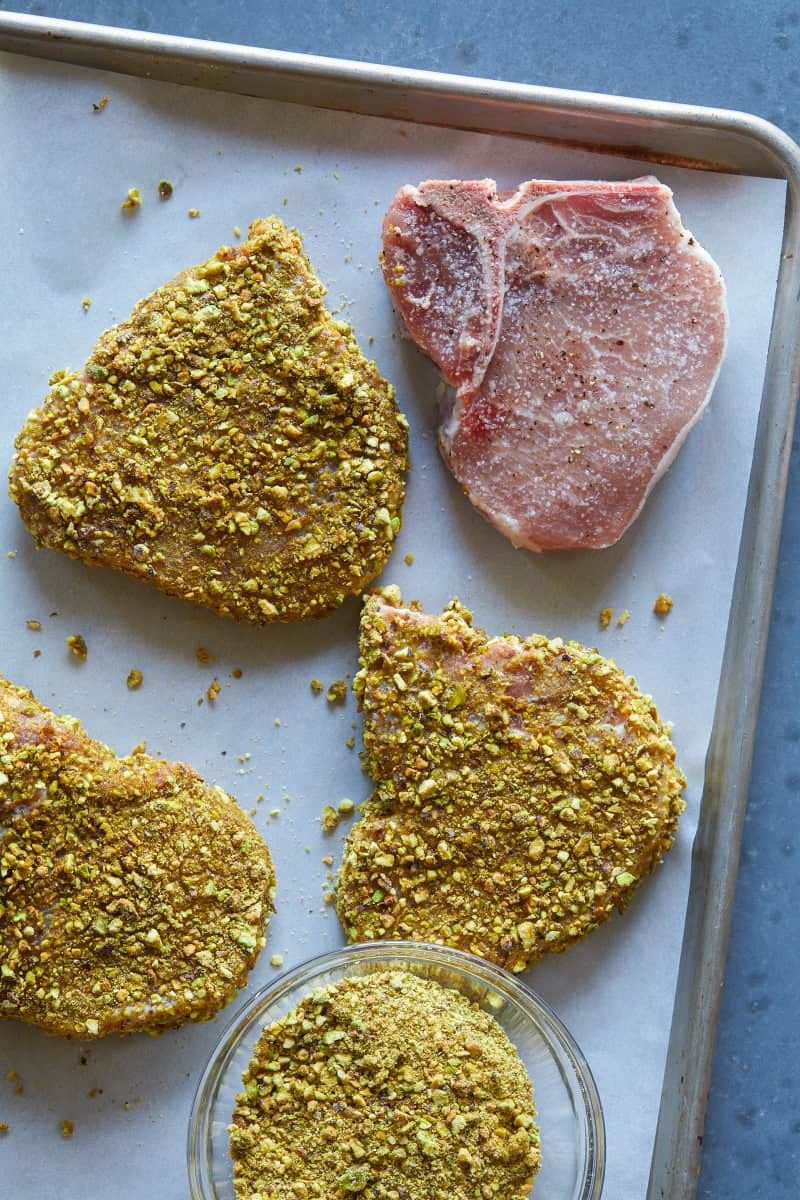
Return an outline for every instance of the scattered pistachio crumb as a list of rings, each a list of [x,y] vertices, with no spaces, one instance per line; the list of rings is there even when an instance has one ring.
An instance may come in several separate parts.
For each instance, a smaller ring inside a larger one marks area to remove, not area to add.
[[[610,624],[613,617],[613,609],[610,607],[606,607],[601,610],[599,617],[599,623],[601,628],[607,628]]]
[[[302,169],[303,169],[301,165],[295,165],[293,169],[295,173],[302,173]]]
[[[275,953],[270,957],[270,962],[273,967],[278,968],[282,966],[284,961],[284,956],[280,953]]]
[[[26,623],[28,629],[36,632],[40,631],[42,627],[40,621],[33,619],[29,619]]]
[[[355,805],[351,798],[343,798],[338,805],[338,812],[342,815],[350,815],[354,810]]]
[[[347,691],[345,679],[338,679],[329,685],[326,693],[326,697],[329,703],[343,703],[346,699]]]
[[[195,652],[196,658],[199,665],[207,665],[211,660],[211,654],[205,647],[198,647]]]
[[[189,218],[194,219],[200,217],[200,210],[196,208],[188,208],[188,214]]]
[[[323,898],[325,905],[330,905],[334,903],[335,897],[334,893],[331,891],[329,891],[324,894]]]
[[[9,1130],[9,1126],[8,1122],[4,1121],[0,1121],[0,1134],[7,1134]]]
[[[328,854],[322,860],[323,864],[329,866],[333,865],[334,860],[332,855]]]
[[[234,668],[231,673],[232,677],[237,680],[242,678],[243,672],[241,668]]]
[[[234,226],[233,231],[235,238],[241,238],[241,228],[238,226]]]
[[[10,559],[14,559],[16,556],[16,551],[11,550],[7,552],[7,557]]]
[[[270,817],[276,817],[280,815],[280,809],[276,808],[274,808],[270,810]]]
[[[91,298],[87,297],[84,297],[81,302],[84,311],[88,311],[92,303]]]
[[[158,192],[159,196],[162,200],[170,198],[173,195],[174,189],[172,182],[166,179],[160,179],[158,186]]]
[[[19,1077],[18,1073],[14,1070],[11,1070],[6,1073],[5,1078],[8,1082],[13,1082],[18,1081]]]
[[[102,112],[108,103],[109,99],[108,95],[103,95],[98,102],[93,102],[92,107],[94,112]]]
[[[323,691],[324,684],[320,680],[316,678],[312,678],[310,682],[311,690],[315,693],[319,693]]]
[[[134,187],[129,190],[121,205],[122,210],[134,210],[140,207],[142,202],[139,189]]]
[[[73,1136],[74,1128],[73,1122],[67,1119],[63,1119],[61,1122],[61,1135],[65,1138],[70,1138]]]
[[[414,556],[413,552],[409,552],[404,556],[404,560],[407,565],[413,565],[414,560]]]
[[[128,674],[126,682],[128,689],[135,690],[139,688],[143,681],[143,676],[141,671],[134,668]]]
[[[355,739],[352,735],[346,739],[345,744],[348,749],[352,750],[355,746]]]
[[[211,703],[215,702],[221,690],[221,686],[219,681],[215,676],[211,683],[206,690],[206,696],[210,704]]]
[[[86,660],[88,651],[86,643],[82,635],[76,634],[66,637],[66,644],[70,652],[78,658],[82,660]]]
[[[280,718],[275,718],[275,719],[274,723],[275,727],[281,727],[281,722]]]
[[[330,805],[323,806],[321,822],[324,832],[332,832],[338,826],[339,820],[339,813]]]
[[[629,610],[623,609],[620,614],[618,618],[616,623],[618,627],[623,627],[631,615]]]
[[[664,616],[672,610],[674,602],[671,597],[662,592],[656,599],[653,610],[657,615]]]

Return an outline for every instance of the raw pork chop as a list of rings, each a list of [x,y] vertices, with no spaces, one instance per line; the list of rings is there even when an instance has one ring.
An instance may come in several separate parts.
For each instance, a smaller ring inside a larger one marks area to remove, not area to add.
[[[353,683],[364,715],[365,764],[376,786],[348,840],[337,885],[337,911],[351,940],[410,938],[463,948],[518,973],[544,954],[562,951],[627,903],[638,884],[672,845],[685,784],[668,731],[652,703],[616,665],[582,644],[543,637],[492,637],[472,626],[470,615],[456,600],[438,617],[402,603],[399,589],[390,587],[367,598],[361,624],[361,670]]]
[[[526,182],[512,192],[497,193],[495,181],[430,181],[400,189],[384,219],[382,268],[395,305],[413,339],[438,364],[452,390],[441,416],[440,437],[443,456],[474,505],[515,545],[535,550],[605,547],[617,541],[638,514],[652,486],[665,471],[707,403],[722,362],[727,332],[725,289],[719,268],[682,225],[668,188],[650,176],[628,182]]]

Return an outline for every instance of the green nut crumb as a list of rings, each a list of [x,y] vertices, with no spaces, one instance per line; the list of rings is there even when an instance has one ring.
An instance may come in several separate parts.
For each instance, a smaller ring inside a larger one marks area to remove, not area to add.
[[[122,210],[133,210],[138,209],[141,205],[142,201],[140,192],[138,188],[130,188],[127,194],[121,205]]]
[[[322,811],[322,816],[321,821],[324,832],[332,832],[337,828],[339,821],[339,813],[330,805],[325,805]]]
[[[327,701],[332,704],[345,702],[347,694],[347,687],[344,679],[338,679],[331,683],[327,690],[326,695]]]
[[[86,660],[88,652],[87,645],[83,636],[79,634],[66,637],[66,644],[69,650],[73,655],[81,660]]]
[[[143,675],[141,671],[137,669],[132,669],[129,673],[127,677],[126,683],[129,690],[135,690],[139,688],[143,681]]]
[[[170,180],[160,179],[158,186],[158,191],[159,197],[163,200],[170,198],[173,195],[174,187]]]
[[[367,1186],[370,1180],[370,1172],[368,1166],[362,1164],[348,1167],[342,1174],[338,1181],[338,1186],[350,1193],[358,1193],[363,1191]]]

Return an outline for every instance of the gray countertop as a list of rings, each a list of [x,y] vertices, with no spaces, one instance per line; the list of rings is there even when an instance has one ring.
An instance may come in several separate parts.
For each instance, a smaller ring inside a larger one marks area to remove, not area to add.
[[[790,0],[717,0],[716,4],[669,0],[656,5],[634,0],[551,0],[546,4],[452,0],[391,6],[375,2],[307,0],[299,6],[269,5],[250,0],[184,3],[132,0],[46,0],[45,4],[18,1],[1,9],[304,52],[555,86],[736,108],[763,115],[800,140],[800,3]],[[796,597],[800,583],[800,465],[796,440],[793,453],[761,707],[698,1192],[700,1199],[795,1200],[800,1192],[800,1027],[796,1012],[799,928],[796,808],[800,791],[800,682]]]

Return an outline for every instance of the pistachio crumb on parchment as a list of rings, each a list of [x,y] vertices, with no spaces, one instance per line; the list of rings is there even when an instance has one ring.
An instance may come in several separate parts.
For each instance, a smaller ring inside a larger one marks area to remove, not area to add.
[[[340,819],[339,814],[331,805],[324,805],[322,812],[321,822],[323,831],[328,832],[334,831],[337,827]]]
[[[331,683],[327,690],[326,695],[327,701],[332,704],[344,703],[347,695],[347,687],[344,679],[337,679]]]
[[[69,650],[73,655],[81,660],[86,660],[88,652],[87,645],[83,636],[79,634],[66,637],[66,644]]]
[[[129,190],[121,205],[121,209],[130,211],[138,209],[141,205],[142,201],[139,189],[134,187]]]

